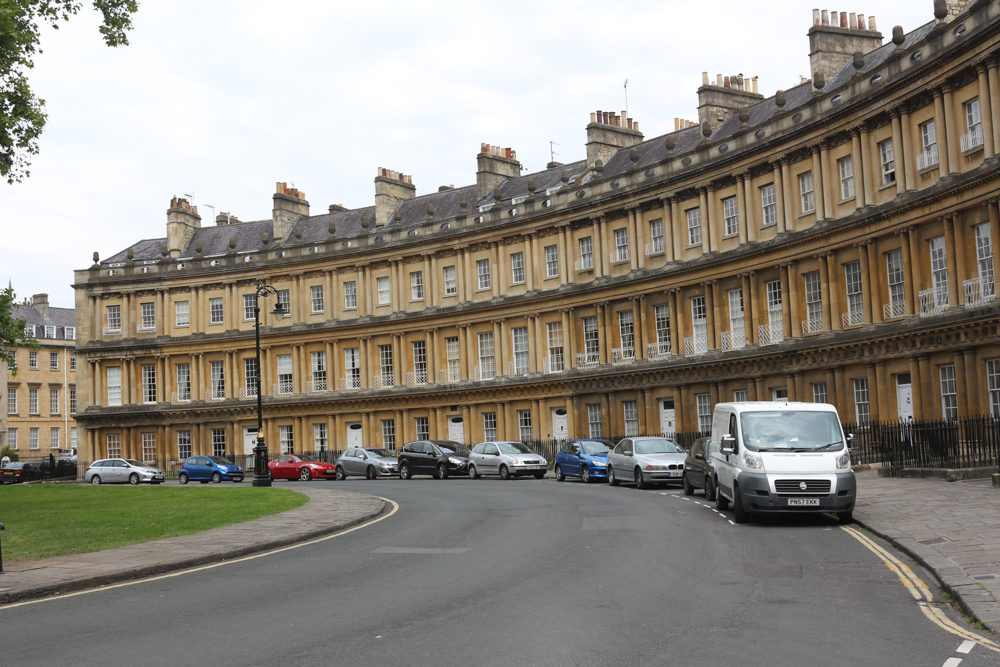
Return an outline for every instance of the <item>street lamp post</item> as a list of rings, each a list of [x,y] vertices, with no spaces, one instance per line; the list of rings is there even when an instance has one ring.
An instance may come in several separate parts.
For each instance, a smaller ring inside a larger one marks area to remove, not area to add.
[[[271,487],[271,481],[267,465],[267,449],[263,432],[261,377],[262,369],[260,357],[260,340],[259,299],[271,295],[277,295],[277,290],[261,281],[257,281],[256,286],[254,308],[256,367],[257,435],[257,443],[254,449],[254,478],[252,483],[253,487]],[[272,313],[279,320],[286,314],[281,303],[277,302]]]

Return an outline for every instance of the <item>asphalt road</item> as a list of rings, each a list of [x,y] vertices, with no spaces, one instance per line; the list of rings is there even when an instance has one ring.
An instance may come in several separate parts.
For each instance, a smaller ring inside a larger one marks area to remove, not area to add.
[[[1000,663],[1000,654],[969,643],[932,622],[897,577],[876,554],[826,516],[798,517],[739,527],[708,507],[700,493],[687,500],[677,488],[644,490],[572,481],[432,479],[312,482],[382,496],[399,504],[397,512],[385,520],[324,541],[217,567],[61,599],[0,610],[0,657],[8,665],[279,665],[657,665],[750,664],[754,665],[992,667]],[[937,591],[932,606],[948,609]],[[948,610],[951,619],[968,628],[958,615]]]

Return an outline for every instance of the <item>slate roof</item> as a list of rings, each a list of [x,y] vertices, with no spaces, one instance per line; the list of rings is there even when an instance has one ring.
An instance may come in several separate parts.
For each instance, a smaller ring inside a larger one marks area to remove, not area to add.
[[[75,327],[75,310],[71,308],[57,308],[49,306],[49,317],[44,317],[33,305],[13,304],[12,315],[15,321],[21,318],[25,319],[27,324],[36,325],[36,338],[40,339],[44,338],[44,331],[43,326],[56,326],[56,339],[66,339],[65,332],[65,327]]]

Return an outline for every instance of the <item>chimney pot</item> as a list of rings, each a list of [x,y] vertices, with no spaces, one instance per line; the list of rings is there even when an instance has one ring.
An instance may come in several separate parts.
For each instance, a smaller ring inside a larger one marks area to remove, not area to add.
[[[860,13],[857,15],[858,23],[858,29],[862,30],[866,30],[865,15]]]
[[[830,25],[829,15],[828,10],[822,10],[821,15],[822,15],[821,24],[824,25]]]
[[[876,25],[875,23],[875,19],[873,16],[869,16],[868,19],[868,27],[869,31],[877,31]]]
[[[848,17],[848,12],[840,12],[840,27],[845,28],[849,28]]]
[[[858,29],[857,14],[852,11],[849,15],[849,25],[850,29],[856,30]]]
[[[813,17],[814,25],[821,25],[820,11],[819,9],[813,9]]]
[[[701,85],[709,85],[709,76],[707,71],[703,71],[703,84]]]

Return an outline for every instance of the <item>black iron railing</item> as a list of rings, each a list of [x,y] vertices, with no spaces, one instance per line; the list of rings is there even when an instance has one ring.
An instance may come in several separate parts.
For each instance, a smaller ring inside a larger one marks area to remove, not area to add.
[[[989,416],[975,416],[955,420],[899,421],[872,422],[861,426],[849,423],[844,425],[845,432],[854,435],[851,458],[853,463],[877,465],[888,468],[892,476],[901,475],[904,468],[926,468],[939,469],[989,467],[1000,467],[1000,418]]]

